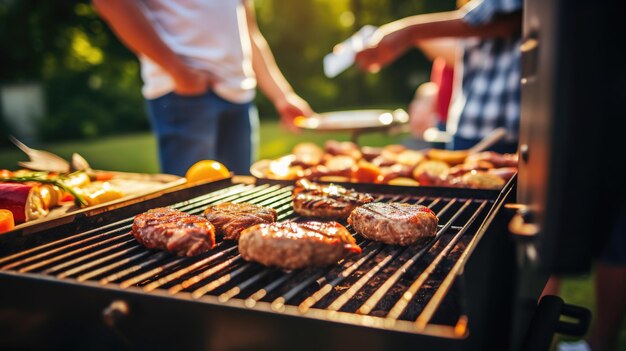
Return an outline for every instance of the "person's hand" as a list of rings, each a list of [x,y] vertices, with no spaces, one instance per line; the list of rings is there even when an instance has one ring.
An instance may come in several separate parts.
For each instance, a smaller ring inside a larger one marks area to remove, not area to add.
[[[205,93],[211,86],[213,82],[213,77],[207,72],[184,66],[179,68],[172,74],[175,84],[175,93],[185,96],[196,96]]]
[[[409,48],[410,44],[406,38],[402,29],[398,29],[391,25],[387,25],[379,28],[368,42],[367,47],[356,54],[355,61],[360,69],[373,73],[377,73],[382,68],[395,60],[405,52]]]
[[[311,116],[314,112],[306,101],[294,93],[289,93],[284,95],[285,96],[275,102],[275,107],[281,118],[281,126],[286,129],[292,132],[298,132],[301,130],[294,125],[294,118],[301,116]]]
[[[422,141],[424,133],[427,129],[437,126],[436,106],[438,87],[434,82],[425,82],[418,87],[414,98],[409,105],[408,112],[410,118],[409,123],[411,134],[414,137]]]

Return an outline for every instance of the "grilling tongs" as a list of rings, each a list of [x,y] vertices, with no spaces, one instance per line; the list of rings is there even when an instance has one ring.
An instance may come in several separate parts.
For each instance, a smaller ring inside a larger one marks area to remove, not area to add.
[[[13,136],[9,136],[9,139],[21,150],[29,157],[30,161],[22,161],[18,162],[18,165],[36,171],[45,171],[63,173],[67,173],[71,171],[83,171],[91,169],[89,163],[80,155],[74,152],[72,156],[71,164],[59,156],[50,152],[41,150],[34,149],[26,145]]]

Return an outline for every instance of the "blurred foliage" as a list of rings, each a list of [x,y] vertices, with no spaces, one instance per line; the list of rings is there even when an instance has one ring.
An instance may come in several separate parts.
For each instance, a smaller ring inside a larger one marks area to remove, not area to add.
[[[298,94],[309,101],[313,108],[319,112],[333,110],[386,106],[406,107],[412,97],[417,86],[429,78],[430,63],[418,50],[414,50],[377,74],[366,74],[354,67],[350,68],[336,77],[331,79],[324,76],[322,62],[325,55],[331,51],[334,45],[346,39],[366,24],[379,26],[396,19],[416,14],[454,9],[455,1],[429,0],[318,0],[297,1],[283,0],[256,0],[258,22],[262,32],[272,48],[279,66]],[[274,114],[271,105],[259,98],[257,102],[262,115]]]
[[[79,139],[147,129],[148,124],[140,91],[141,83],[137,58],[113,35],[109,28],[98,16],[88,1],[0,0],[0,46],[4,55],[0,55],[0,86],[40,81],[45,90],[46,112],[39,130],[43,140]],[[352,67],[333,80],[323,76],[322,60],[335,44],[344,40],[365,24],[380,25],[395,19],[415,14],[453,9],[456,2],[447,0],[256,0],[258,24],[271,47],[279,66],[296,91],[318,111],[385,106],[405,107],[418,84],[428,79],[431,64],[415,49],[378,74],[366,74]],[[276,117],[273,106],[259,93],[257,102],[262,117]],[[11,133],[5,121],[0,121],[3,135]]]
[[[0,84],[7,85],[28,82],[42,82],[46,99],[46,113],[38,129],[42,139],[49,140],[90,138],[97,136],[147,129],[148,125],[140,91],[139,65],[134,55],[116,39],[108,27],[98,16],[88,1],[6,0],[0,2],[0,43],[3,53],[0,57]],[[7,128],[2,130],[7,134],[12,132]]]

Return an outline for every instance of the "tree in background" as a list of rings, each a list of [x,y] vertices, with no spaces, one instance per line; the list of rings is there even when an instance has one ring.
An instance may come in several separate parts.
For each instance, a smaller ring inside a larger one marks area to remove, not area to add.
[[[107,27],[101,22],[88,1],[5,0],[0,3],[0,41],[3,53],[0,57],[0,85],[21,83],[42,82],[46,99],[46,113],[39,128],[41,138],[45,140],[87,138],[108,134],[147,129],[148,124],[143,111],[143,102],[139,90],[141,84],[138,64],[131,53],[117,41]],[[6,128],[3,133],[11,133]]]
[[[46,113],[39,129],[43,140],[88,138],[148,129],[148,124],[140,91],[139,65],[134,55],[123,46],[98,17],[88,1],[0,0],[0,44],[4,55],[0,55],[0,86],[22,82],[41,82],[45,89]],[[455,1],[445,0],[256,0],[258,22],[285,76],[317,111],[375,107],[406,107],[417,85],[428,79],[430,64],[418,51],[412,51],[379,74],[370,76],[351,68],[332,80],[323,75],[322,60],[335,44],[344,40],[365,24],[380,25],[401,17],[419,13],[454,9]],[[257,102],[262,118],[277,118],[271,105],[260,93]],[[9,130],[0,122],[3,134],[10,134]],[[1,136],[0,145],[6,142],[6,137]]]

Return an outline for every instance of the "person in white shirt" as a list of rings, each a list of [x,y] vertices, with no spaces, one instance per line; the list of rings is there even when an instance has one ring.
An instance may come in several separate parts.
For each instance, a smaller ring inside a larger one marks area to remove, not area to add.
[[[258,118],[253,103],[257,84],[274,105],[281,117],[282,124],[291,130],[295,129],[292,122],[295,117],[312,115],[313,111],[307,102],[297,95],[279,70],[269,47],[258,28],[251,0],[187,0],[183,1],[161,0],[92,0],[95,8],[124,44],[137,55],[141,63],[143,84],[142,92],[145,98],[152,127],[157,135],[162,172],[182,176],[191,165],[202,159],[216,159],[237,174],[247,174],[255,156],[258,139]]]

